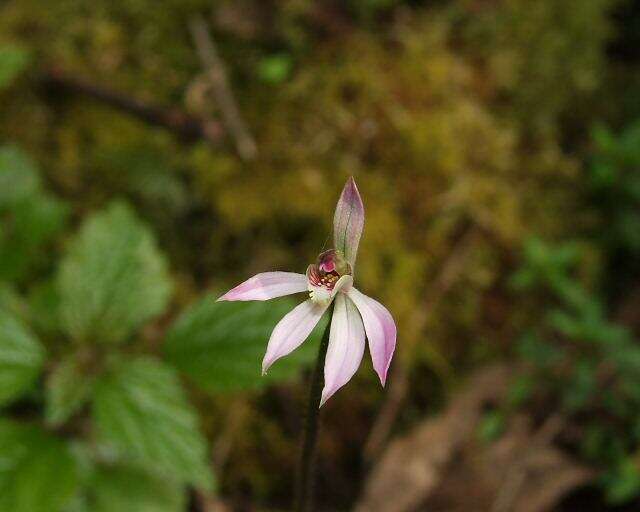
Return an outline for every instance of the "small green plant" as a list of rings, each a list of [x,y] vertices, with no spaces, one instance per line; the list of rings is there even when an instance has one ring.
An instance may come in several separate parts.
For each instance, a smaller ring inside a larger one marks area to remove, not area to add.
[[[640,443],[640,345],[629,330],[609,320],[601,300],[587,289],[573,273],[580,256],[579,245],[569,243],[554,246],[533,238],[525,247],[523,265],[513,278],[513,285],[521,293],[544,304],[545,316],[527,331],[518,342],[517,351],[527,369],[514,386],[510,397],[514,405],[545,403],[547,409],[559,411],[577,426],[575,439],[571,439],[579,452],[586,460],[604,468],[601,482],[611,503],[622,503],[640,494],[640,471],[636,458]]]
[[[67,220],[68,208],[64,203],[45,190],[34,163],[23,153],[13,146],[2,146],[0,150],[0,280],[22,283],[32,272],[36,272],[48,263],[43,258],[50,243],[63,229]]]
[[[180,371],[205,390],[218,393],[254,389],[271,382],[294,377],[304,363],[311,361],[316,343],[299,352],[284,365],[277,365],[268,380],[261,380],[259,362],[266,340],[282,312],[292,307],[288,300],[269,306],[262,304],[236,304],[231,311],[215,301],[216,295],[206,295],[167,329],[152,329],[156,336],[144,332],[169,313],[173,284],[168,263],[150,230],[125,202],[115,202],[86,218],[77,231],[66,237],[67,205],[44,190],[35,165],[17,148],[0,148],[0,183],[12,183],[10,187],[0,187],[0,421],[0,510],[19,512],[93,512],[130,511],[183,512],[189,487],[213,493],[216,483],[208,455],[208,442],[181,380]],[[38,269],[38,281],[23,282],[24,272]]]
[[[598,126],[593,129],[594,152],[588,170],[588,200],[597,216],[591,234],[594,240],[603,251],[609,281],[606,285],[607,296],[612,300],[616,300],[620,294],[624,292],[630,281],[640,279],[640,199],[640,121],[635,121],[618,135],[604,126]]]

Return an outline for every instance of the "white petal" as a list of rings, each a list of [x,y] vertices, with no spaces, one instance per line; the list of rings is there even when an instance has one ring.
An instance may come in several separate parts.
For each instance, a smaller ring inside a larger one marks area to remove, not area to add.
[[[293,309],[293,310],[283,317],[274,329],[269,340],[267,350],[262,363],[263,375],[273,363],[278,359],[289,354],[304,342],[318,322],[323,314],[327,309],[327,305],[314,304],[311,300],[307,300]]]
[[[236,301],[265,300],[306,291],[307,289],[307,277],[301,274],[289,272],[267,272],[258,274],[237,286],[218,299],[218,301]]]
[[[375,300],[363,294],[353,287],[347,293],[358,309],[362,318],[369,343],[369,347],[374,367],[378,375],[383,386],[385,385],[387,374],[395,349],[397,332],[395,323],[389,311],[381,304]]]
[[[321,406],[341,387],[347,383],[358,369],[363,356],[365,344],[365,335],[363,323],[360,314],[351,300],[345,294],[341,293],[336,296],[330,331],[329,344],[325,361],[324,374],[325,382],[320,405]]]
[[[347,293],[351,288],[353,284],[353,277],[350,275],[342,275],[338,280],[334,286],[332,293],[332,297],[335,297],[338,292],[342,292]]]
[[[350,275],[343,275],[338,280],[331,291],[322,286],[316,286],[309,282],[308,285],[311,300],[315,303],[328,306],[335,297],[341,291],[346,293],[351,287],[353,283],[353,277]]]

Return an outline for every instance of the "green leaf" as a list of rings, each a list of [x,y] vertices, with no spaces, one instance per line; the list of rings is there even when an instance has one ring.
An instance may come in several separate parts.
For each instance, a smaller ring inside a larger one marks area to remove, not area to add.
[[[35,165],[24,153],[12,146],[0,147],[0,279],[9,280],[17,280],[27,275],[33,264],[40,260],[45,261],[50,257],[50,251],[43,250],[43,246],[63,229],[69,211],[64,203],[42,190],[38,172]]]
[[[68,333],[75,339],[82,342],[94,341],[108,343],[122,342],[145,322],[163,312],[170,297],[171,287],[165,260],[150,232],[126,205],[117,202],[104,211],[93,216],[84,224],[61,265],[59,279],[62,319]]]
[[[58,426],[64,423],[86,403],[90,397],[94,380],[82,370],[81,364],[75,356],[71,356],[56,367],[49,377],[45,391],[46,396],[45,419],[49,425]]]
[[[165,339],[164,350],[168,360],[206,390],[214,392],[253,389],[278,381],[295,378],[304,364],[311,363],[315,358],[319,341],[327,320],[321,321],[307,341],[300,348],[276,363],[265,377],[261,377],[261,364],[271,332],[279,320],[295,306],[295,300],[287,299],[265,302],[217,302],[213,296],[207,296],[188,310],[171,327]]]
[[[499,410],[493,410],[487,412],[484,414],[478,427],[478,436],[481,441],[488,443],[495,441],[504,433],[506,422],[505,414]]]
[[[0,405],[4,405],[17,398],[30,389],[40,373],[44,359],[44,349],[40,343],[17,318],[4,309],[0,309]]]
[[[29,62],[29,54],[27,50],[14,45],[5,44],[5,45],[0,46],[0,90],[10,85],[13,80],[25,69]]]
[[[90,488],[87,499],[88,510],[95,512],[183,512],[186,506],[185,491],[184,486],[172,480],[162,479],[134,468],[120,466],[108,468],[98,468],[90,483]]]
[[[537,367],[544,368],[548,368],[560,362],[564,355],[563,351],[554,344],[542,339],[536,334],[532,332],[527,332],[521,336],[516,345],[517,351],[520,357],[526,361],[533,364]]]
[[[67,218],[68,210],[65,204],[43,192],[37,191],[21,199],[14,201],[4,223],[4,236],[0,237],[0,279],[15,280],[24,277],[32,266],[40,260],[46,261],[50,252],[41,250],[45,244],[61,231]]]
[[[597,378],[597,369],[594,361],[586,359],[579,359],[573,362],[573,367],[561,392],[561,398],[563,407],[567,408],[571,413],[575,413],[586,407],[590,401],[598,397],[599,393]]]
[[[32,160],[15,146],[0,146],[0,210],[17,201],[27,198],[35,193],[39,190],[40,184],[38,172],[36,167]]]
[[[177,376],[173,369],[156,360],[147,358],[117,363],[107,374],[99,379],[95,387],[93,410],[94,419],[101,438],[115,448],[121,456],[148,469],[203,488],[210,488],[212,479],[207,463],[207,443],[198,428],[197,416],[187,401]]]
[[[6,420],[0,420],[0,510],[16,512],[58,512],[73,496],[77,483],[77,472],[74,460],[65,444],[36,427],[22,425]]]
[[[259,76],[263,81],[273,85],[280,84],[288,78],[291,72],[292,66],[292,60],[290,55],[284,54],[275,54],[264,58],[260,63],[258,70]]]
[[[59,334],[61,330],[59,309],[60,305],[60,298],[55,280],[50,279],[45,281],[41,281],[31,287],[27,296],[30,323],[36,331],[51,334]]]
[[[536,381],[531,375],[520,375],[512,382],[508,390],[507,397],[507,403],[513,407],[521,407],[528,401],[536,389]]]
[[[24,320],[29,319],[30,316],[28,310],[28,306],[24,299],[19,295],[13,286],[5,282],[0,282],[0,310],[4,310],[6,312],[19,319]]]
[[[640,471],[635,462],[631,459],[626,459],[619,462],[618,466],[603,474],[601,478],[606,491],[606,496],[607,502],[613,505],[619,505],[627,502],[634,498],[640,494]]]

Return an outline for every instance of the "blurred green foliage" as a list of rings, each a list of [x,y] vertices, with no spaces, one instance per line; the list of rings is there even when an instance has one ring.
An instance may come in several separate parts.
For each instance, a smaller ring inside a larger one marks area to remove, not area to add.
[[[8,87],[27,66],[29,62],[29,54],[25,49],[11,44],[0,45],[0,90]]]
[[[574,441],[583,456],[605,468],[601,480],[609,500],[617,504],[626,502],[640,493],[640,470],[637,459],[640,442],[640,424],[637,419],[640,408],[640,345],[633,331],[619,321],[608,319],[630,298],[609,293],[613,286],[620,295],[622,288],[620,274],[626,279],[626,290],[637,266],[638,236],[633,226],[638,224],[640,149],[637,126],[633,124],[618,136],[601,126],[594,130],[594,150],[588,170],[585,190],[592,213],[597,214],[596,221],[590,224],[585,241],[549,245],[534,237],[525,244],[523,265],[513,277],[512,283],[516,289],[544,301],[544,319],[524,334],[518,346],[519,355],[528,366],[518,385],[519,392],[511,394],[512,403],[519,404],[542,399],[554,402],[557,409],[569,417],[579,418],[580,430]],[[589,284],[577,271],[590,252],[599,254],[600,266],[606,270],[595,273],[600,277]],[[618,318],[625,316],[618,311]]]
[[[515,289],[540,302],[544,316],[523,334],[517,347],[518,354],[526,369],[510,389],[510,404],[517,406],[543,401],[547,410],[556,410],[575,421],[580,427],[571,440],[582,457],[602,468],[600,480],[609,502],[615,504],[627,503],[640,494],[640,468],[637,457],[640,446],[640,345],[633,329],[625,323],[626,309],[634,305],[632,287],[638,277],[639,180],[640,158],[640,139],[636,120],[618,134],[600,124],[592,130],[593,147],[585,172],[585,184],[582,188],[588,220],[581,240],[550,244],[531,237],[524,246],[522,267],[513,275],[512,284]]]
[[[612,299],[624,293],[628,283],[640,277],[640,212],[637,207],[640,202],[640,121],[634,120],[618,134],[601,125],[596,125],[593,130],[594,150],[588,169],[588,194],[589,204],[593,205],[594,218],[591,234],[598,245],[602,247],[606,258],[606,269],[608,280],[606,294]]]
[[[0,311],[0,404],[4,405],[22,394],[32,386],[42,368],[45,356],[43,348],[39,341],[30,334],[18,319],[13,317],[8,311]]]
[[[579,418],[580,429],[574,441],[583,457],[606,468],[602,478],[609,500],[614,503],[626,502],[640,493],[640,471],[634,461],[636,452],[640,446],[640,424],[637,419],[640,406],[640,345],[628,329],[607,319],[601,299],[586,290],[581,282],[572,273],[573,263],[580,254],[570,243],[555,247],[532,239],[527,245],[523,267],[514,275],[513,286],[529,295],[534,294],[547,304],[544,319],[523,335],[517,346],[519,356],[526,364],[526,370],[510,396],[512,405],[522,405],[531,400],[551,401],[547,407],[571,418]]]
[[[538,239],[530,239],[525,246],[522,266],[513,276],[512,283],[516,289],[543,302],[544,319],[525,333],[519,342],[518,353],[528,368],[511,390],[511,401],[515,406],[542,399],[556,404],[546,406],[579,421],[580,429],[573,441],[581,455],[603,469],[600,480],[611,503],[618,504],[627,502],[640,494],[640,468],[636,457],[640,446],[640,347],[634,330],[624,324],[625,310],[635,291],[629,286],[638,276],[638,224],[640,151],[640,136],[635,120],[618,135],[602,125],[597,125],[592,132],[594,144],[589,160],[583,192],[590,219],[580,242],[566,241],[560,244],[547,244]],[[585,265],[596,269],[585,272]]]
[[[78,481],[78,473],[68,446],[63,442],[35,425],[24,425],[4,419],[0,421],[0,445],[3,463],[0,472],[0,504],[3,510],[42,512],[53,510],[61,510],[74,494]]]
[[[71,512],[109,512],[115,510],[149,512],[170,512],[184,509],[186,500],[178,485],[165,479],[159,479],[135,468],[125,466],[117,467],[102,468],[89,475],[86,494],[72,505]]]
[[[202,300],[184,312],[168,330],[164,345],[164,352],[168,360],[204,389],[212,392],[237,391],[263,387],[279,380],[296,377],[301,364],[309,364],[315,360],[320,339],[329,319],[325,317],[313,331],[309,340],[289,357],[284,359],[263,377],[258,370],[265,350],[265,344],[274,326],[272,319],[282,317],[296,305],[295,300],[283,299],[271,302],[268,308],[259,302],[247,303],[215,303],[215,297],[205,296]],[[247,323],[247,315],[253,320]]]
[[[213,489],[243,504],[248,499],[260,509],[287,508],[296,454],[296,423],[291,412],[301,390],[295,378],[314,355],[313,342],[275,366],[266,380],[259,376],[260,359],[271,328],[291,304],[215,304],[216,294],[254,273],[272,269],[303,271],[327,241],[334,203],[346,176],[354,174],[364,197],[367,219],[357,270],[358,286],[390,307],[400,329],[396,364],[405,368],[410,392],[398,422],[400,430],[442,404],[471,368],[497,357],[518,357],[529,369],[512,386],[508,400],[532,412],[562,411],[584,429],[569,445],[571,453],[602,469],[604,489],[614,503],[631,499],[638,491],[636,421],[636,326],[616,316],[640,275],[638,123],[638,61],[621,51],[633,39],[638,17],[628,0],[443,0],[295,1],[115,0],[19,0],[0,5],[0,399],[3,421],[0,444],[17,452],[8,470],[0,469],[0,489],[19,489],[1,496],[15,512],[46,510],[35,501],[52,492],[50,510],[176,512],[188,506],[186,488]],[[117,92],[130,100],[170,107],[200,118],[221,121],[219,104],[202,89],[202,69],[187,26],[196,14],[208,21],[241,113],[258,145],[257,159],[241,160],[228,133],[217,146],[201,140],[187,145],[174,135],[75,91],[50,86],[52,71]],[[356,380],[328,406],[327,434],[321,447],[337,490],[324,504],[327,510],[347,509],[356,498],[360,451],[382,396],[368,361]],[[31,435],[70,467],[53,474],[38,470],[47,460],[21,447]],[[488,412],[479,433],[486,442],[498,437],[507,425],[504,412]],[[20,495],[32,477],[36,493]],[[514,301],[512,285],[524,291]]]
[[[92,411],[99,436],[126,458],[145,467],[152,468],[161,475],[170,475],[180,482],[189,483],[207,489],[211,487],[211,477],[206,462],[206,444],[198,429],[198,418],[189,405],[174,370],[153,359],[139,358],[133,360],[116,362],[96,383]]]
[[[34,163],[23,153],[13,146],[2,146],[0,150],[0,216],[3,220],[0,233],[0,279],[12,281],[20,281],[36,270],[36,266],[43,263],[43,249],[47,248],[47,243],[64,228],[68,212],[67,206],[47,192],[43,190],[39,175]]]
[[[87,217],[56,258],[42,249],[44,242],[61,235],[60,229],[48,231],[45,239],[38,224],[21,224],[15,236],[33,241],[29,248],[48,263],[27,281],[22,274],[6,274],[3,280],[4,291],[0,309],[0,406],[4,412],[0,425],[2,509],[20,512],[117,510],[180,511],[184,505],[186,484],[212,493],[214,482],[207,455],[208,443],[200,428],[200,417],[189,401],[175,368],[146,352],[160,352],[146,347],[141,327],[152,322],[167,309],[173,283],[165,259],[147,225],[125,203],[117,202]],[[206,389],[220,391],[251,389],[259,382],[259,357],[275,323],[292,304],[282,301],[276,309],[264,304],[221,305],[208,295],[169,330],[167,345],[171,360]],[[14,205],[35,205],[44,197],[64,212],[68,205],[43,190],[38,171],[17,148],[6,148],[2,154],[0,181],[15,184],[3,198],[8,214],[3,225],[11,226]],[[292,378],[314,357],[312,343],[284,366],[276,365],[270,383]],[[211,363],[203,383],[203,371],[190,357],[197,357],[201,365]],[[46,309],[47,321],[34,321]]]
[[[144,323],[165,310],[171,293],[171,285],[164,260],[159,252],[151,235],[126,206],[114,203],[103,213],[91,217],[83,226],[60,265],[58,286],[61,300],[60,312],[68,335],[79,343],[116,343],[123,342]]]

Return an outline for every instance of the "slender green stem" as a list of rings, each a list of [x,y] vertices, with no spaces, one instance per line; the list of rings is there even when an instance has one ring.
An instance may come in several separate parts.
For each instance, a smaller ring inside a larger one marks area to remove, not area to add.
[[[302,450],[299,469],[297,477],[296,501],[295,512],[313,512],[313,491],[316,447],[319,423],[319,413],[322,390],[324,383],[324,364],[328,347],[331,321],[329,321],[324,332],[319,349],[315,367],[313,372],[308,399],[307,410],[303,438]],[[333,311],[333,303],[328,310],[330,319]]]

